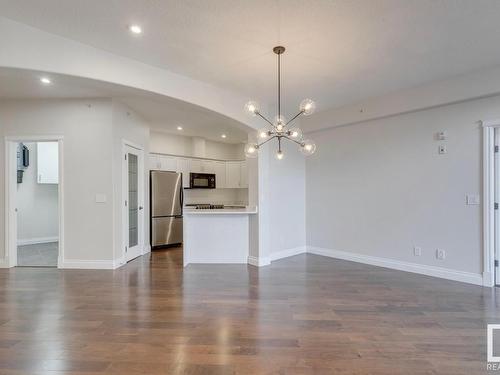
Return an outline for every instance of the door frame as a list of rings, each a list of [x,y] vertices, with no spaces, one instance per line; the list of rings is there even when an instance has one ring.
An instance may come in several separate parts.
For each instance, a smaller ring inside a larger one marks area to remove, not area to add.
[[[497,195],[495,184],[495,180],[496,170],[500,171],[500,161],[497,157],[498,153],[495,153],[495,129],[500,129],[500,118],[495,120],[481,121],[483,132],[483,285],[491,287],[500,284],[500,275],[495,275],[495,260],[497,252],[500,250],[500,235],[498,227],[500,227],[500,219],[499,210],[495,210],[495,199]],[[500,173],[498,177],[500,180]]]
[[[139,189],[138,200],[138,205],[143,207],[142,212],[142,217],[138,218],[139,256],[146,254],[145,235],[145,181],[145,172],[144,147],[140,145],[122,138],[122,151],[121,155],[122,165],[122,181],[121,196],[122,218],[122,254],[123,264],[124,264],[133,259],[127,259],[128,239],[129,233],[128,220],[128,207],[125,202],[128,201],[128,161],[125,157],[129,148],[136,150],[138,155],[138,174],[139,178],[138,185]]]
[[[58,142],[58,171],[59,175],[58,192],[58,219],[59,223],[58,227],[59,233],[57,268],[63,268],[65,243],[64,238],[64,146],[64,136],[60,135],[37,135],[33,136],[4,136],[5,156],[5,171],[4,173],[5,181],[5,261],[6,267],[13,267],[17,266],[17,214],[16,209],[17,187],[17,156],[13,155],[16,148],[17,143],[40,142]]]

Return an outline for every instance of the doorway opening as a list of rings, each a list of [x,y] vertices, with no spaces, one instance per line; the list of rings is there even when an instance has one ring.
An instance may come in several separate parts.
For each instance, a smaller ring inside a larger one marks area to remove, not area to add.
[[[8,252],[8,266],[29,267],[57,267],[61,264],[62,254],[62,177],[60,172],[62,139],[56,137],[39,139],[33,138],[9,138],[6,142],[6,214],[7,230],[6,241]]]

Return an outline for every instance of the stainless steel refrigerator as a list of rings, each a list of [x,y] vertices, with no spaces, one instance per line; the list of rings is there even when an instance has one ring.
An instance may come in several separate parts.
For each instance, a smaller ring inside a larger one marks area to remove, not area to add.
[[[153,249],[160,247],[178,244],[182,243],[183,239],[183,195],[182,174],[180,173],[159,171],[150,171],[151,227],[151,245]]]

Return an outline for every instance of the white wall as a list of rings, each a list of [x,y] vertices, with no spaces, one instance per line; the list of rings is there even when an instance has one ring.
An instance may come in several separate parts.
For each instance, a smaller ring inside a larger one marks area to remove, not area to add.
[[[232,144],[221,142],[217,142],[209,140],[204,140],[204,155],[200,155],[194,144],[201,139],[196,137],[191,137],[173,134],[151,131],[150,138],[150,151],[154,153],[160,153],[194,157],[203,157],[212,159],[229,160],[244,160],[243,144]]]
[[[296,144],[283,140],[282,147],[285,157],[282,161],[275,158],[277,147],[277,143],[272,141],[264,146],[269,148],[267,155],[269,160],[268,183],[268,198],[271,203],[271,208],[269,211],[269,221],[272,229],[269,238],[269,255],[284,251],[303,247],[306,245],[305,222],[306,215],[305,200],[305,157],[300,153]]]
[[[20,244],[33,241],[58,238],[59,225],[58,214],[58,184],[41,184],[37,183],[37,150],[36,143],[23,143],[29,149],[30,163],[29,167],[24,170],[23,178],[23,182],[17,185],[17,206],[18,230],[17,237]]]
[[[65,260],[113,260],[113,215],[112,202],[113,190],[112,167],[112,140],[111,101],[104,99],[93,100],[0,100],[0,137],[13,136],[64,135],[64,161],[65,205],[64,209],[65,219]],[[5,189],[4,175],[5,163],[1,162],[0,167],[0,197],[4,197]],[[0,202],[0,238],[4,238],[4,198]],[[95,196],[98,192],[108,196],[108,202],[104,204],[95,203]],[[0,240],[0,259],[5,255],[4,240]],[[5,155],[5,143],[0,141],[0,155]]]
[[[171,154],[175,155],[192,156],[192,142],[191,137],[165,133],[150,131],[150,152]]]
[[[500,97],[492,97],[331,129],[310,134],[318,144],[317,152],[306,161],[307,244],[311,246],[446,268],[478,274],[482,273],[481,209],[479,205],[466,205],[466,194],[481,194],[481,131],[478,120],[500,118]],[[438,247],[447,251],[446,260],[437,260],[434,253]],[[443,130],[448,131],[448,141],[437,141],[434,134]],[[447,146],[448,154],[438,155],[438,146],[441,142]],[[422,257],[413,256],[413,245],[422,247]]]

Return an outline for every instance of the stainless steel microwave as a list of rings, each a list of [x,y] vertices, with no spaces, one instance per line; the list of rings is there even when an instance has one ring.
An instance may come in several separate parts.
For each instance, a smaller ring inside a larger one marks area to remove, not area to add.
[[[214,174],[200,173],[190,173],[190,188],[195,189],[215,189],[216,187],[216,175]]]

